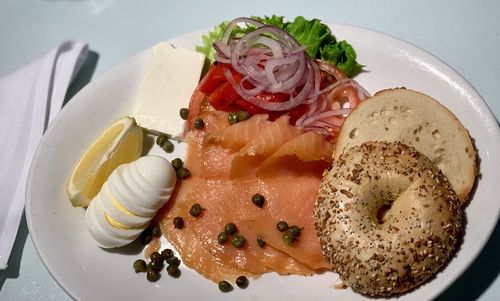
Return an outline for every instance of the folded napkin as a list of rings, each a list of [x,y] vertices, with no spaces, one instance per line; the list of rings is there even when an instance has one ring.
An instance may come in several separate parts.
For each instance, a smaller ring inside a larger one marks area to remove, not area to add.
[[[45,130],[61,108],[69,85],[84,62],[88,53],[87,45],[78,42],[66,41],[43,56],[18,70],[0,79],[0,148],[2,152],[0,160],[0,269],[5,269],[18,229],[24,206],[26,182],[30,165],[37,146]]]

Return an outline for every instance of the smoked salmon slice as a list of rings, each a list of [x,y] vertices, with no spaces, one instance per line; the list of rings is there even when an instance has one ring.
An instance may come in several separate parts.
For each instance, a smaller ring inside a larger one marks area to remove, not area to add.
[[[239,150],[249,142],[262,128],[267,126],[271,124],[272,122],[268,120],[267,114],[257,114],[246,120],[239,122],[224,129],[219,132],[212,135],[214,140],[225,148],[234,149]]]
[[[260,129],[260,131],[254,134],[254,138],[249,141],[245,146],[241,148],[234,158],[231,164],[231,179],[251,177],[255,172],[256,167],[269,157],[284,144],[288,141],[300,135],[300,130],[288,123],[289,117],[284,115],[268,125]]]
[[[305,135],[299,129],[288,124],[288,117],[281,117],[271,123],[265,115],[256,115],[245,121],[230,126],[227,120],[227,113],[202,108],[198,117],[205,121],[205,129],[192,129],[185,138],[188,147],[185,165],[191,172],[191,177],[183,181],[160,217],[163,233],[178,251],[186,265],[194,269],[207,278],[216,281],[233,279],[240,275],[253,276],[272,271],[282,274],[310,275],[327,268],[314,228],[312,209],[319,186],[324,165],[331,157],[331,145],[310,134]],[[228,241],[222,244],[218,242],[218,235],[230,221],[238,226],[238,233],[247,239],[243,248],[236,248],[231,243],[231,235]],[[276,230],[276,224],[281,220],[301,228],[300,237],[290,246],[283,241],[283,233]],[[256,171],[261,169],[263,174],[269,175],[261,166],[266,168],[283,164],[284,160],[294,160],[288,168],[294,171],[274,177],[258,177]],[[261,193],[266,199],[261,209],[251,202],[254,193]],[[189,216],[190,207],[196,202],[204,209],[199,217]],[[183,217],[185,224],[183,229],[174,229],[172,222],[175,216]],[[264,239],[268,245],[262,247],[257,244],[257,236]],[[311,162],[322,162],[322,167],[312,168]]]
[[[305,132],[283,144],[279,149],[263,162],[257,171],[258,177],[271,176],[277,176],[280,171],[282,176],[287,175],[299,175],[307,171],[311,172],[315,174],[319,174],[331,164],[334,147],[333,143],[327,141],[319,134],[312,132]],[[302,169],[293,171],[297,167]],[[287,169],[284,173],[282,169]]]
[[[176,205],[176,200],[172,199],[167,206],[160,211],[156,218],[162,231],[165,236],[178,252],[181,257],[184,264],[193,269],[205,277],[215,282],[226,280],[235,281],[236,278],[242,275],[250,277],[255,277],[256,275],[246,271],[232,267],[214,257],[208,249],[204,248],[202,243],[193,231],[188,227],[181,229],[175,229],[173,226],[173,219],[180,214],[179,209]]]
[[[260,248],[257,243],[257,234],[245,223],[240,220],[238,214],[233,214],[242,208],[234,208],[228,211],[226,206],[228,202],[236,202],[241,188],[250,189],[252,187],[234,187],[234,183],[228,180],[191,178],[183,184],[176,198],[176,213],[183,217],[185,225],[181,231],[187,229],[196,236],[197,240],[201,242],[201,246],[209,251],[216,261],[223,262],[228,266],[247,271],[251,273],[258,274],[274,271],[280,274],[292,274],[311,275],[314,271],[306,265],[297,261],[286,254],[271,247]],[[223,244],[218,243],[218,236],[227,223],[235,223],[238,228],[237,234],[246,238],[246,244],[241,248],[237,248],[232,245],[230,235],[228,241]],[[189,209],[195,203],[200,204],[203,209],[201,216],[196,217],[189,216]]]

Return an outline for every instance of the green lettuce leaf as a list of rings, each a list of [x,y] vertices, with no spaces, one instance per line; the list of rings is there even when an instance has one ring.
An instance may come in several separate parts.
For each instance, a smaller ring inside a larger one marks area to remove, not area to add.
[[[216,26],[210,31],[207,34],[202,36],[202,45],[196,45],[194,50],[204,55],[211,63],[214,61],[215,49],[212,45],[214,42],[221,39],[226,28],[229,22],[225,21]]]
[[[338,41],[340,42],[331,43],[324,45],[320,50],[320,59],[327,61],[336,66],[348,76],[351,77],[356,74],[360,72],[363,66],[356,62],[356,52],[350,44],[345,41]]]
[[[306,51],[311,58],[317,58],[318,53],[321,47],[324,43],[334,39],[328,26],[327,26],[317,19],[314,19],[309,21],[301,16],[297,16],[294,21],[286,26],[285,30],[291,34],[300,44],[306,47]]]

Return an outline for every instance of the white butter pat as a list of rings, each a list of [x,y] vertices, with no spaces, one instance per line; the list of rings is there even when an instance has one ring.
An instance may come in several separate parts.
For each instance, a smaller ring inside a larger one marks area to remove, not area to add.
[[[194,90],[199,82],[204,63],[205,57],[201,54],[185,49],[175,48],[165,41],[154,46],[151,58],[146,68],[140,88],[138,96],[138,106],[134,116],[138,124],[144,128],[174,135],[182,133],[184,126],[184,122],[180,117],[179,113],[180,109],[188,107],[191,96]]]

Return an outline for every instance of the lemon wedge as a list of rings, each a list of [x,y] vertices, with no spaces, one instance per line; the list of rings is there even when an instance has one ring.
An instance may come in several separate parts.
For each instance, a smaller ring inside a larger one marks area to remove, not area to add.
[[[143,133],[142,128],[138,126],[133,118],[125,116],[119,119],[103,132],[84,154],[74,168],[68,181],[66,189],[71,204],[75,207],[86,207],[97,194],[108,177],[116,167],[122,164],[131,162],[138,159],[142,155],[143,141]]]

